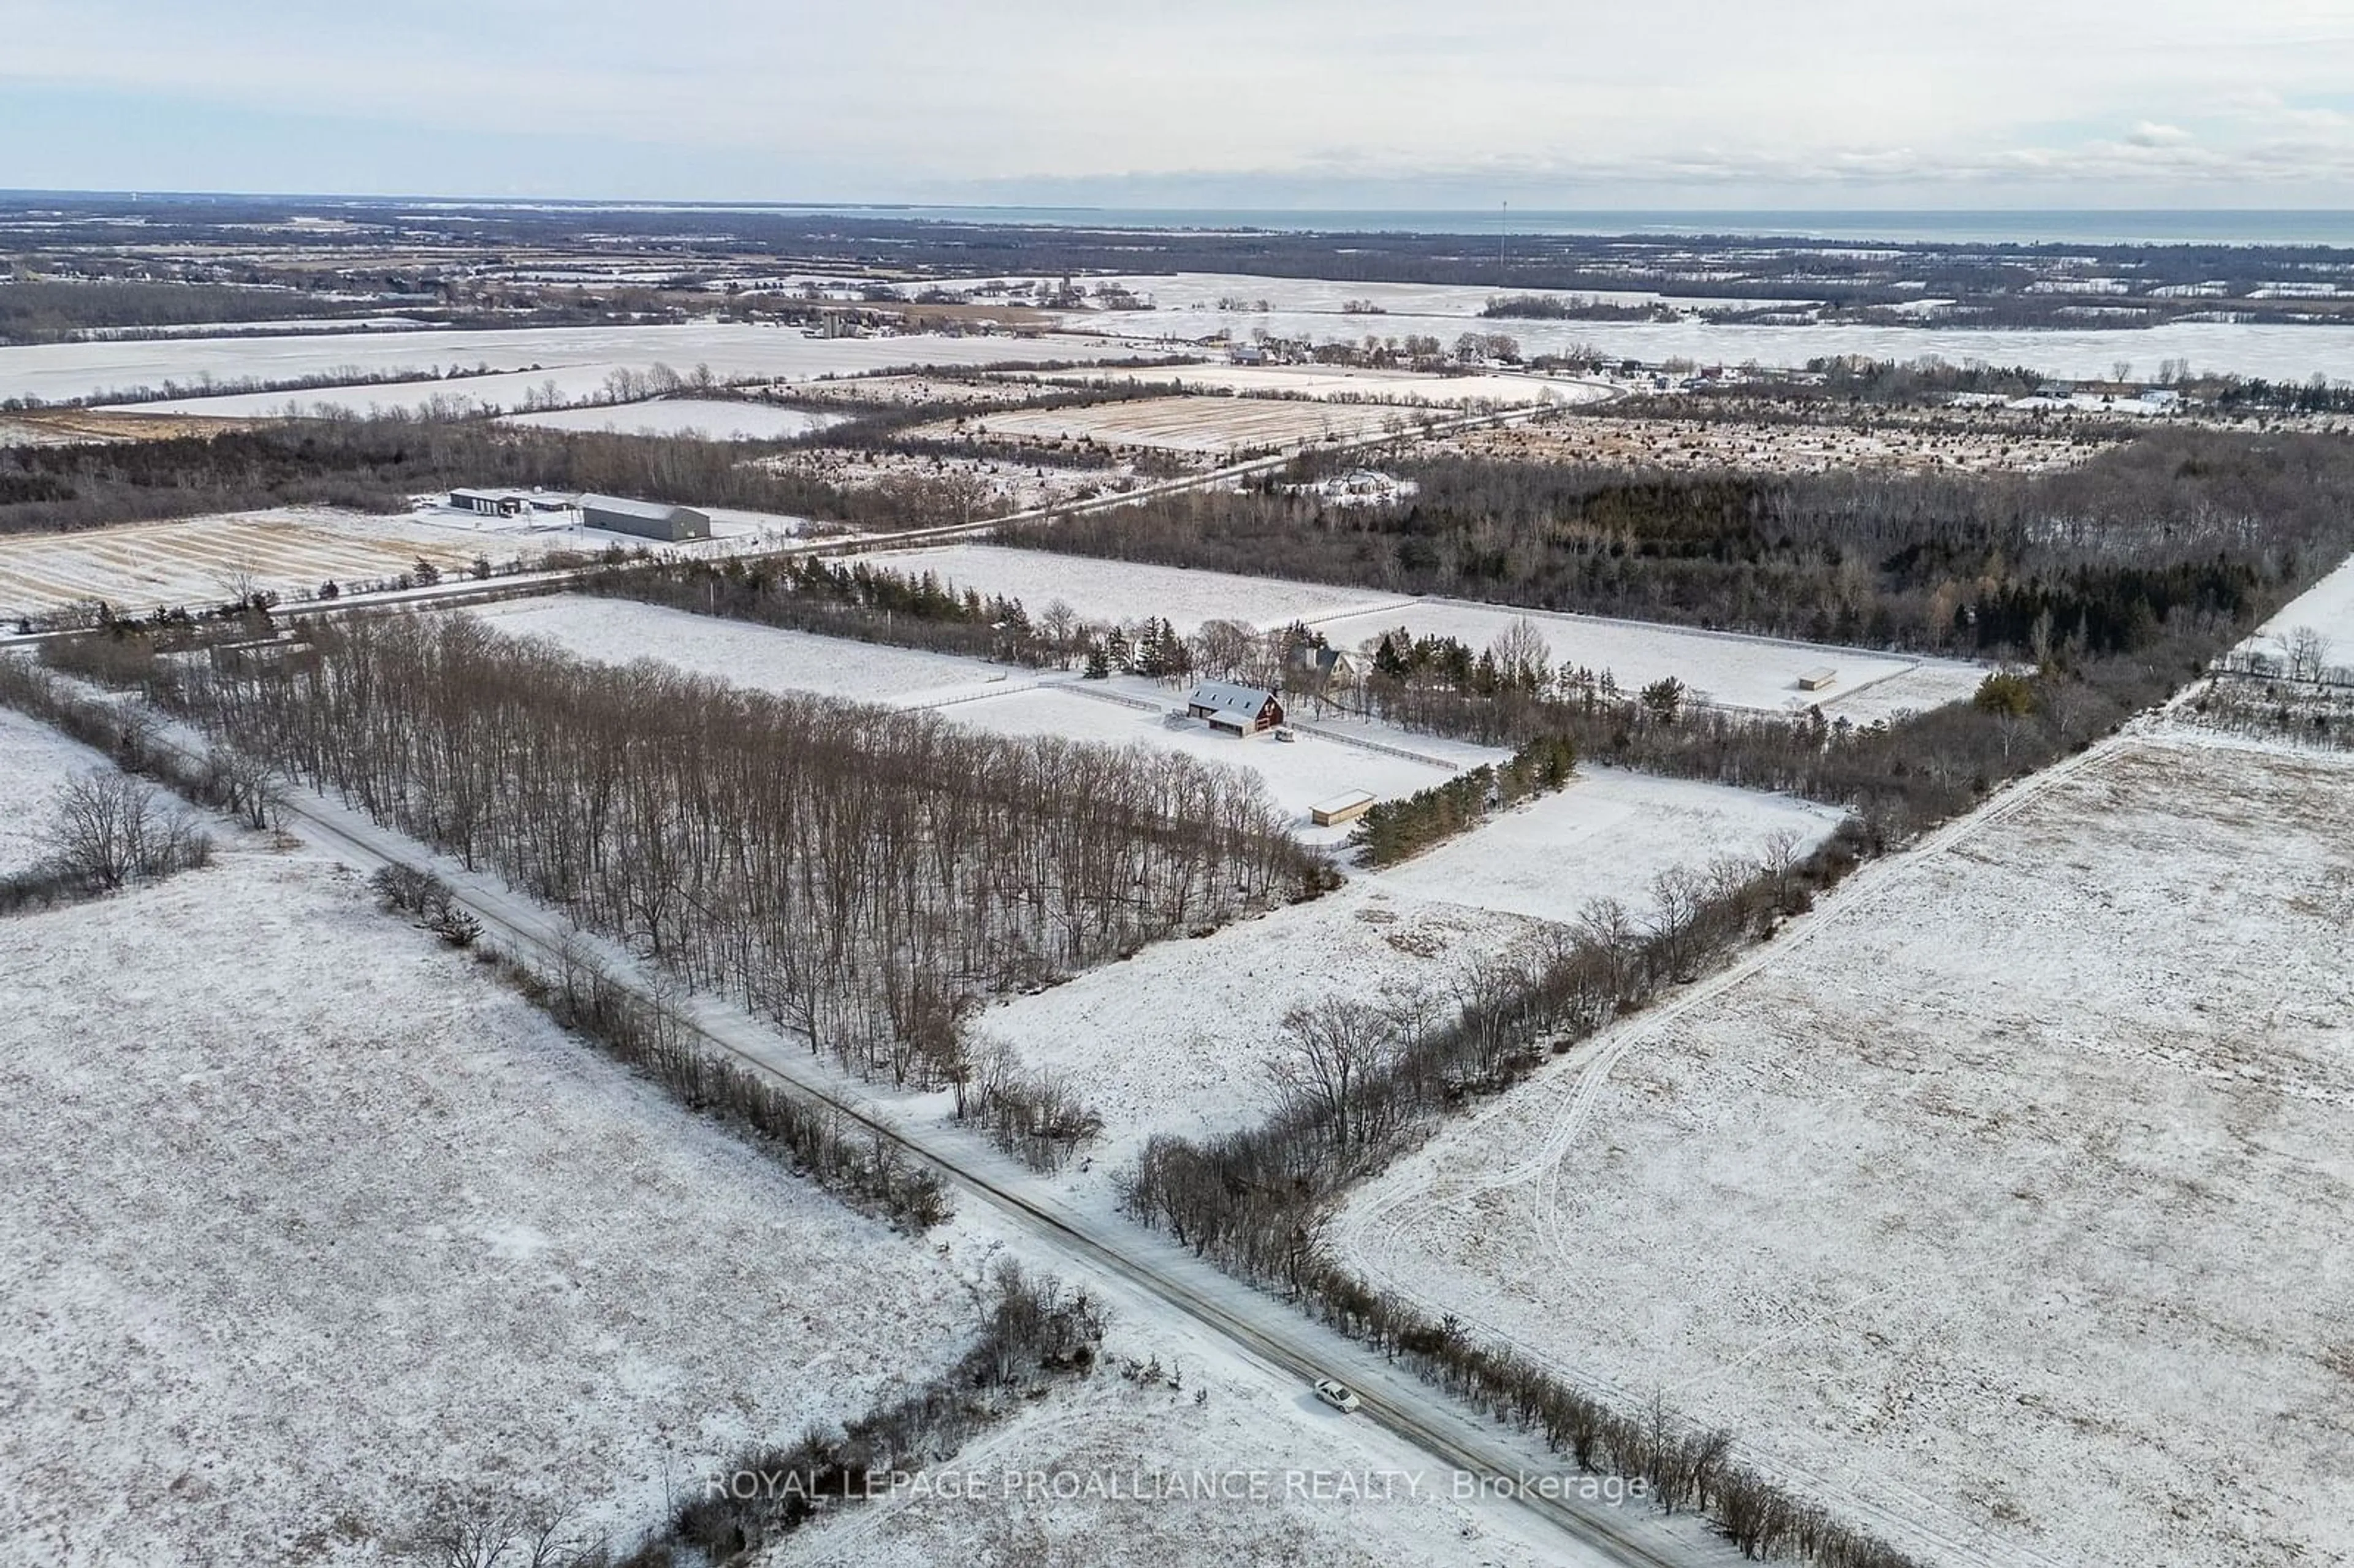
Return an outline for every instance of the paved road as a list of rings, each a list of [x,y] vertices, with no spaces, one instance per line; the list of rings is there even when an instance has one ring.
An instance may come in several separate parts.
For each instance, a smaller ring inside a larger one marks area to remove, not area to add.
[[[708,1045],[886,1138],[992,1210],[1054,1257],[1056,1269],[1076,1283],[1108,1276],[1179,1312],[1263,1368],[1304,1385],[1317,1376],[1335,1375],[1361,1392],[1363,1419],[1381,1425],[1447,1468],[1494,1481],[1564,1473],[1531,1439],[1466,1414],[1411,1375],[1137,1225],[1076,1210],[1033,1173],[960,1129],[904,1122],[874,1106],[856,1085],[748,1015],[705,997],[673,1003]],[[435,863],[451,880],[457,901],[522,956],[553,958],[570,932],[565,921],[547,908],[426,854],[417,843],[326,798],[298,789],[286,804],[286,816],[313,843],[366,868],[395,861]],[[1516,1495],[1508,1502],[1558,1533],[1562,1563],[1575,1568],[1677,1568],[1736,1561],[1734,1553],[1690,1529],[1666,1527],[1646,1503],[1615,1508],[1577,1499]],[[195,737],[181,729],[175,741],[191,745]]]
[[[1374,432],[1151,483],[1126,493],[959,523],[884,532],[813,537],[743,554],[737,558],[755,560],[800,556],[856,554],[956,542],[1114,509],[1173,493],[1214,487],[1278,471],[1305,451],[1337,452],[1383,445],[1400,439],[1391,432]],[[344,595],[333,599],[302,599],[281,601],[278,613],[288,616],[327,616],[376,609],[419,607],[447,608],[564,592],[595,566],[504,575],[482,580],[455,576],[434,586]],[[1441,434],[1523,421],[1562,405],[1536,404],[1492,412],[1464,415],[1432,425],[1430,432]],[[74,635],[70,630],[17,635],[0,625],[0,645],[37,642],[49,637]],[[1577,407],[1590,407],[1624,394],[1607,387],[1608,396]]]

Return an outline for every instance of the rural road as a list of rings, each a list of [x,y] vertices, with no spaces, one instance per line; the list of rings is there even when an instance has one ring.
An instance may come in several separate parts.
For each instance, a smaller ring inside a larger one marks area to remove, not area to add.
[[[1532,1438],[1456,1410],[1437,1393],[1364,1347],[1320,1327],[1283,1303],[1232,1278],[1157,1234],[1116,1217],[1080,1212],[1019,1164],[958,1128],[906,1122],[872,1105],[857,1084],[748,1014],[712,999],[692,996],[664,1001],[710,1048],[868,1128],[991,1209],[1074,1284],[1108,1279],[1179,1314],[1265,1371],[1303,1388],[1317,1376],[1337,1376],[1358,1391],[1364,1403],[1357,1419],[1373,1422],[1447,1469],[1493,1483],[1539,1478],[1575,1478]],[[366,870],[394,862],[429,866],[448,881],[457,901],[521,957],[552,959],[578,934],[561,916],[320,794],[291,787],[282,810],[288,825],[318,847]],[[1566,1568],[1685,1568],[1737,1561],[1732,1550],[1701,1532],[1686,1516],[1671,1525],[1639,1500],[1617,1508],[1575,1497],[1531,1496],[1516,1488],[1483,1493],[1490,1506],[1511,1508],[1554,1534]],[[650,999],[655,989],[637,964],[598,943],[618,979]],[[168,720],[156,739],[194,757],[205,742],[189,726]]]
[[[1150,483],[1128,492],[959,523],[884,532],[826,535],[742,553],[733,558],[754,561],[789,556],[861,554],[956,542],[1114,509],[1175,493],[1210,488],[1274,471],[1309,451],[1336,453],[1380,446],[1401,439],[1394,432],[1375,431]],[[276,608],[281,616],[324,616],[379,609],[449,608],[563,592],[592,567],[583,567],[507,574],[480,580],[457,576],[436,585],[339,596],[334,599],[283,599]],[[1564,404],[1538,403],[1436,421],[1423,433],[1446,434],[1524,420]],[[77,634],[72,630],[18,633],[0,626],[0,647],[36,643],[48,638]],[[1575,383],[1600,389],[1603,395],[1575,407],[1591,408],[1624,394],[1599,383]]]

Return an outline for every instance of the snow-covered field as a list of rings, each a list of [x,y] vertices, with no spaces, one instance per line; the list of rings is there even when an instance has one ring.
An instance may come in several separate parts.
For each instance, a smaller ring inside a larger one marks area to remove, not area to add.
[[[39,344],[0,348],[0,397],[30,397],[52,401],[212,379],[281,381],[339,375],[349,369],[366,375],[416,373],[419,382],[355,387],[340,397],[329,390],[193,398],[140,408],[214,414],[272,414],[292,398],[303,405],[417,407],[437,395],[514,408],[525,392],[552,380],[569,397],[595,397],[617,369],[645,373],[663,364],[684,375],[703,365],[722,379],[765,376],[785,381],[888,369],[1080,361],[1125,356],[1132,350],[1097,339],[1064,334],[1028,338],[921,334],[856,339],[811,338],[794,328],[713,322],[681,324],[346,334]],[[469,376],[444,382],[424,378],[481,367],[507,374],[504,383]]]
[[[908,576],[934,573],[959,588],[1019,598],[1034,619],[1058,599],[1087,618],[1129,622],[1154,616],[1168,619],[1181,634],[1190,634],[1209,620],[1229,620],[1260,627],[1278,627],[1298,619],[1311,621],[1414,601],[1377,590],[1132,563],[994,546],[970,545],[877,553],[860,558]]]
[[[778,440],[800,436],[840,423],[846,416],[833,416],[758,403],[725,399],[675,398],[618,406],[592,406],[504,416],[504,423],[570,431],[604,431],[652,436],[695,435],[716,440]]]
[[[1575,666],[1612,673],[1621,688],[1631,691],[1670,675],[1681,681],[1697,696],[1723,706],[1770,711],[1819,705],[1828,715],[1866,723],[1904,709],[1925,709],[1970,697],[1988,672],[1964,662],[1710,631],[1665,624],[1482,605],[1428,598],[1393,609],[1319,621],[1316,628],[1336,647],[1359,648],[1402,626],[1415,635],[1455,636],[1474,649],[1485,649],[1516,622],[1526,619],[1544,635],[1556,667]],[[1822,691],[1801,691],[1799,676],[1826,667],[1836,672],[1832,685]]]
[[[721,555],[783,541],[801,530],[801,519],[711,508],[712,538],[659,546],[636,536],[582,527],[571,513],[498,519],[429,504],[408,514],[381,514],[306,506],[0,538],[0,620],[96,599],[134,614],[163,607],[215,603],[234,599],[246,585],[292,599],[310,597],[328,579],[343,588],[393,579],[427,559],[445,575],[463,572],[479,557],[496,567],[534,565],[551,552],[594,553],[617,546],[705,556]]]
[[[1670,675],[1716,704],[1771,712],[1819,703],[1829,715],[1865,724],[1906,709],[1926,709],[1970,696],[1986,672],[1967,662],[1721,633],[1666,625],[1384,594],[1375,590],[1216,573],[991,546],[954,546],[865,556],[901,573],[932,572],[959,587],[1019,598],[1034,617],[1059,599],[1086,617],[1127,622],[1159,615],[1187,633],[1212,619],[1234,620],[1267,629],[1303,620],[1338,647],[1353,650],[1403,626],[1415,634],[1453,635],[1481,650],[1519,619],[1529,619],[1545,635],[1556,663],[1609,672],[1628,690]],[[1836,671],[1834,683],[1823,692],[1801,693],[1797,676],[1827,666]]]
[[[158,607],[229,601],[249,585],[289,595],[311,593],[323,581],[382,580],[409,571],[422,556],[445,572],[461,569],[481,552],[498,561],[515,556],[514,535],[504,535],[505,549],[483,549],[463,535],[394,519],[304,507],[0,538],[0,617],[38,612],[76,601],[101,599],[121,610],[141,613]]]
[[[1012,408],[970,415],[956,424],[925,426],[913,434],[937,440],[969,434],[1036,440],[1085,440],[1113,447],[1130,446],[1223,456],[1387,433],[1403,434],[1416,427],[1416,417],[1405,410],[1375,405],[1207,396],[1155,397],[1053,409]]]
[[[1608,388],[1597,384],[1543,376],[1510,373],[1444,376],[1403,370],[1319,366],[1250,366],[1210,364],[1166,368],[1114,368],[1052,373],[1045,379],[1080,385],[1181,383],[1187,390],[1210,389],[1243,395],[1433,408],[1478,404],[1582,404],[1606,397]]]
[[[579,657],[618,665],[651,658],[688,672],[764,690],[801,692],[877,704],[912,705],[986,690],[1007,682],[1028,685],[1038,673],[1013,667],[835,637],[809,634],[618,599],[579,595],[561,595],[499,602],[471,610],[502,633],[544,639]]]
[[[0,1440],[0,1563],[380,1563],[440,1487],[506,1504],[578,1503],[599,1526],[651,1522],[667,1492],[744,1442],[838,1418],[954,1352],[973,1315],[963,1284],[930,1249],[861,1219],[563,1035],[471,962],[374,908],[355,874],[306,855],[232,847],[216,865],[127,895],[12,920],[0,951],[0,1280],[7,1432]]]
[[[1400,310],[1380,316],[1348,315],[1331,309],[1279,308],[1268,313],[1203,310],[1065,313],[1064,326],[1147,342],[1157,337],[1193,344],[1224,329],[1243,336],[1262,328],[1277,338],[1316,343],[1361,343],[1365,336],[1433,335],[1449,348],[1467,329],[1514,338],[1524,356],[1592,349],[1609,358],[1633,358],[1650,365],[1679,357],[1703,365],[1802,366],[1810,359],[1850,355],[1905,362],[1934,355],[1952,363],[2031,366],[2050,376],[2082,380],[2108,380],[2121,359],[2149,374],[2165,359],[2187,359],[2196,369],[2300,382],[2317,372],[2333,380],[2354,379],[2354,332],[2327,325],[2211,322],[2168,323],[2145,328],[2005,329],[1825,325],[1744,325],[1694,319],[1663,322],[1496,319],[1473,321],[1458,311],[1422,315]],[[1272,296],[1281,280],[1246,280],[1245,297]],[[1342,292],[1363,291],[1373,285],[1343,284]]]
[[[2280,610],[2242,646],[2251,651],[2281,655],[2291,634],[2308,628],[2327,637],[2328,645],[2324,660],[2326,666],[2354,665],[2354,558],[2349,558]]]
[[[1341,892],[1192,940],[1165,942],[1054,989],[997,1004],[978,1021],[981,1034],[1009,1044],[1026,1065],[1063,1073],[1107,1123],[1097,1161],[1117,1165],[1154,1131],[1197,1135],[1259,1122],[1272,1107],[1264,1073],[1281,1049],[1278,1025],[1288,1008],[1343,997],[1382,1001],[1442,1016],[1459,1003],[1450,990],[1477,961],[1543,938],[1540,922],[1573,920],[1591,900],[1616,898],[1638,918],[1655,906],[1651,885],[1660,874],[1727,856],[1755,864],[1779,832],[1808,849],[1835,825],[1838,813],[1778,796],[1590,768],[1561,793],[1522,805],[1421,856],[1381,872],[1356,871]],[[960,715],[998,705],[994,701],[948,710]]]
[[[1369,1275],[1638,1405],[1657,1393],[1697,1420],[1731,1428],[1748,1455],[1935,1562],[2105,1568],[2160,1563],[2185,1567],[2354,1561],[2354,1380],[2342,1218],[2354,1196],[2344,1131],[2354,1092],[2347,932],[2354,916],[2354,762],[2155,735],[2126,738],[2022,788],[1933,846],[1872,867],[1725,979],[1600,1039],[1399,1164],[1344,1209],[1335,1243]]]
[[[78,775],[112,767],[103,756],[13,710],[0,708],[0,876],[27,870],[48,853],[46,840],[58,790]]]
[[[1373,876],[1391,890],[1553,921],[1571,921],[1594,898],[1613,898],[1638,911],[1653,907],[1651,883],[1661,873],[1679,867],[1699,869],[1727,857],[1755,867],[1774,834],[1787,833],[1803,853],[1835,828],[1843,812],[1784,796],[1589,766],[1564,790],[1518,805],[1471,832]]]

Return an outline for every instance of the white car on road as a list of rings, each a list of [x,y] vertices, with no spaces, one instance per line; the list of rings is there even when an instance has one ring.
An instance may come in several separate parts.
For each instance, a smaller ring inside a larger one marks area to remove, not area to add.
[[[1314,1384],[1316,1396],[1324,1403],[1343,1413],[1353,1413],[1361,1407],[1361,1400],[1357,1393],[1341,1383],[1329,1379],[1320,1379]]]

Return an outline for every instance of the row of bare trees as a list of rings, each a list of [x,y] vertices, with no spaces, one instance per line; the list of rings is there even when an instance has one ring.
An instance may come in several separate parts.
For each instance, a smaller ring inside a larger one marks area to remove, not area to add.
[[[729,994],[857,1070],[916,1087],[970,1085],[965,1021],[980,998],[1053,979],[1332,885],[1330,864],[1299,845],[1253,777],[1166,752],[987,736],[926,715],[747,691],[644,663],[619,672],[499,636],[466,618],[360,618],[317,630],[316,655],[279,669],[211,670],[112,639],[50,646],[60,662],[135,678],[228,744],[565,909],[586,927],[628,941],[695,988]]]
[[[1241,1277],[1286,1290],[1327,1325],[1369,1344],[1494,1415],[1537,1434],[1582,1469],[1638,1479],[1662,1508],[1701,1510],[1750,1558],[1793,1553],[1825,1568],[1908,1568],[1904,1555],[1736,1461],[1728,1434],[1692,1428],[1659,1404],[1647,1410],[1619,1409],[1563,1381],[1517,1351],[1475,1341],[1453,1318],[1439,1321],[1339,1266],[1319,1240],[1324,1218],[1336,1197],[1473,1097],[1499,1092],[1615,1018],[1637,1010],[1810,904],[1859,862],[1867,837],[1855,821],[1804,856],[1794,836],[1777,836],[1761,866],[1732,862],[1662,874],[1646,915],[1607,899],[1590,905],[1575,926],[1554,928],[1548,947],[1489,957],[1467,968],[1446,1020],[1350,997],[1291,1011],[1281,1024],[1287,1049],[1269,1067],[1278,1109],[1264,1125],[1201,1142],[1155,1136],[1122,1182],[1129,1213]]]

